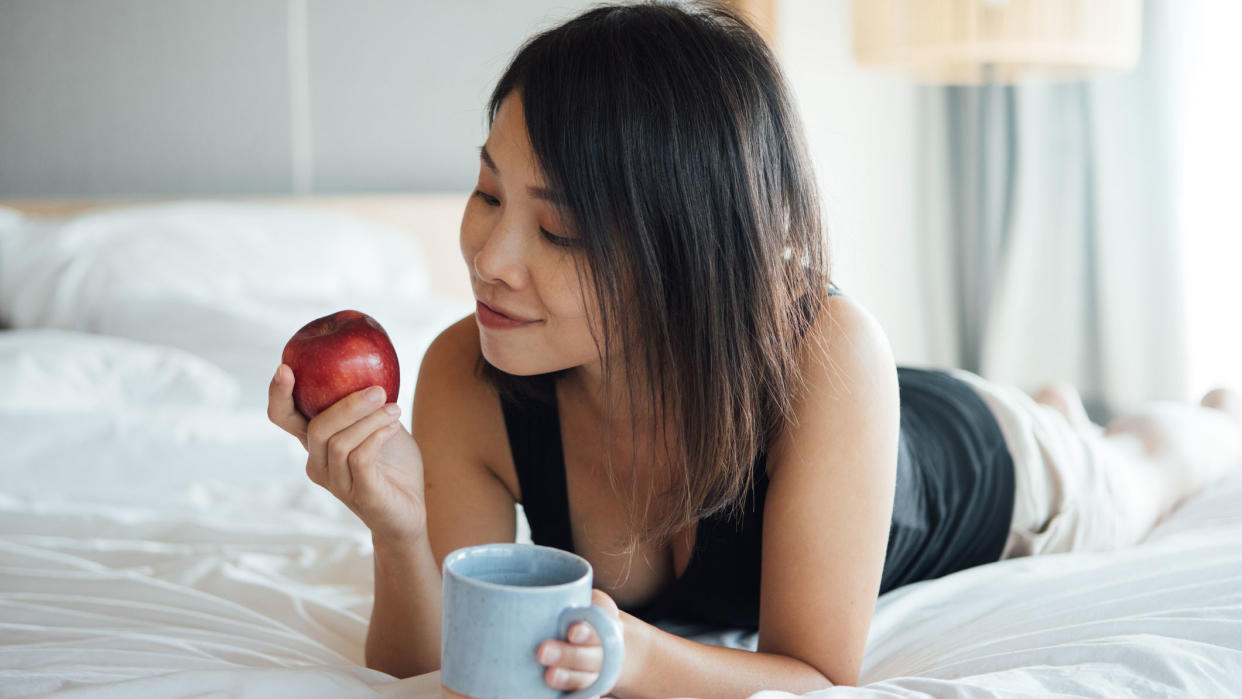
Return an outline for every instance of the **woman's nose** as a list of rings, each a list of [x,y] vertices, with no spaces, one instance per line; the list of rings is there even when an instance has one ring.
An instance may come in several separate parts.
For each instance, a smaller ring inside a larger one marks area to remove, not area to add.
[[[511,287],[516,288],[523,286],[528,274],[525,257],[526,253],[520,232],[507,226],[501,221],[487,233],[473,257],[474,270],[479,279],[486,282],[502,281]]]

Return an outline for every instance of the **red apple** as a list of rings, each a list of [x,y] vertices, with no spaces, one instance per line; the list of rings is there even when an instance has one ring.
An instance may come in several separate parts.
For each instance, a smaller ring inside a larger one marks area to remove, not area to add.
[[[296,379],[292,394],[296,409],[309,419],[351,393],[375,385],[385,388],[387,402],[396,402],[399,388],[399,370],[396,352],[385,330],[371,317],[356,310],[343,310],[309,322],[295,333],[283,349],[282,362],[290,366]]]

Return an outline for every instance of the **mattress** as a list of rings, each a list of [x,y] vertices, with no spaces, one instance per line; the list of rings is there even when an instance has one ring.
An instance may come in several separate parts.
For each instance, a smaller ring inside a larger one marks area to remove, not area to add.
[[[0,226],[0,338],[0,696],[183,697],[220,694],[232,696],[439,697],[439,672],[403,679],[365,668],[363,649],[373,595],[370,533],[337,499],[305,478],[302,447],[265,419],[265,387],[284,339],[316,312],[344,305],[373,308],[395,338],[405,377],[411,377],[427,345],[440,330],[470,311],[407,279],[396,298],[373,293],[376,271],[359,259],[359,280],[334,280],[339,295],[303,299],[294,275],[281,296],[262,279],[232,278],[228,289],[190,287],[215,282],[145,272],[147,288],[129,289],[83,256],[105,256],[117,275],[143,275],[139,252],[108,257],[125,238],[94,246],[62,237],[63,229],[23,230],[30,223],[15,215]],[[899,588],[879,598],[868,638],[859,685],[807,693],[807,697],[1239,696],[1242,678],[1242,470],[1239,475],[1191,498],[1135,547],[1109,553],[1071,553],[1005,560]],[[705,643],[754,650],[756,632],[665,623],[665,630]],[[206,238],[239,241],[218,234],[219,212],[182,206],[173,217],[203,225]],[[143,220],[132,215],[76,229],[83,240],[120,226],[131,236]],[[419,274],[417,251],[392,274]],[[530,541],[520,506],[515,511],[520,541]],[[796,696],[773,688],[751,699]],[[43,250],[37,242],[55,240],[57,250]],[[120,301],[137,305],[119,316]],[[400,401],[413,400],[407,382]]]

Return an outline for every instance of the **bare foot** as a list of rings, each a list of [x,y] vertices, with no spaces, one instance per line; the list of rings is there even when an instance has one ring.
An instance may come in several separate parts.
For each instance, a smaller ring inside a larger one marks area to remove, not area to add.
[[[1222,414],[1229,419],[1221,421],[1227,424],[1232,423],[1235,430],[1232,435],[1228,434],[1228,429],[1218,430],[1210,435],[1204,432],[1202,437],[1198,437],[1199,441],[1215,441],[1222,452],[1222,466],[1213,474],[1216,479],[1233,470],[1242,468],[1242,395],[1237,391],[1223,387],[1217,387],[1207,392],[1200,400],[1200,405],[1209,409],[1203,412],[1217,415]]]
[[[1099,435],[1103,433],[1104,428],[1091,422],[1083,406],[1081,398],[1077,390],[1072,383],[1062,380],[1054,380],[1046,384],[1036,393],[1034,400],[1039,403],[1049,405],[1063,414],[1071,426],[1083,433],[1091,435]]]

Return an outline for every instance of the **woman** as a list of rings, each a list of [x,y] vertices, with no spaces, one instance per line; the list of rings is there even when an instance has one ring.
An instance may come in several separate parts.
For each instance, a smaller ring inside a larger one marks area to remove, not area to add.
[[[377,387],[349,396],[307,423],[292,406],[293,373],[281,364],[270,387],[270,416],[308,448],[307,475],[346,503],[372,530],[375,547],[375,603],[367,641],[367,665],[402,677],[434,670],[439,664],[441,561],[454,548],[515,538],[514,502],[523,504],[535,542],[577,551],[596,571],[595,602],[614,609],[625,630],[626,662],[615,696],[745,696],[765,688],[802,693],[834,684],[856,684],[876,597],[893,587],[1013,556],[1132,544],[1184,497],[1220,477],[1242,454],[1237,395],[1217,390],[1199,407],[1165,405],[1094,429],[1069,385],[1053,384],[1032,399],[963,371],[898,368],[880,325],[831,282],[813,175],[790,96],[772,54],[750,28],[724,10],[660,5],[603,6],[534,38],[515,57],[493,92],[477,187],[462,217],[461,250],[479,302],[477,312],[445,330],[428,349],[418,375],[411,436]],[[580,625],[537,649],[549,686],[568,691],[589,685],[601,665],[601,649],[591,627]],[[758,653],[699,644],[661,631],[651,623],[668,616],[758,629]]]

